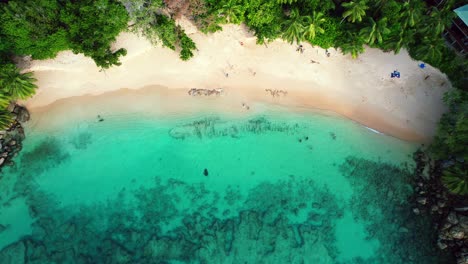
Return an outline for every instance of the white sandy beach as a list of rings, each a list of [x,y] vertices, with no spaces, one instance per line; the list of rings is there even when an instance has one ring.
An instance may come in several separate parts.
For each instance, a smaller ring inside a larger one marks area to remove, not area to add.
[[[413,61],[404,49],[400,54],[387,53],[374,49],[368,50],[356,60],[335,50],[330,50],[331,56],[327,57],[323,49],[306,45],[303,54],[296,52],[296,47],[279,40],[267,45],[257,45],[254,38],[243,26],[227,25],[222,32],[209,35],[199,34],[192,25],[184,21],[183,26],[196,43],[199,50],[192,59],[187,62],[180,60],[177,52],[161,47],[154,47],[142,37],[127,33],[120,34],[115,47],[125,47],[129,54],[122,59],[122,65],[101,72],[90,58],[63,51],[56,59],[29,62],[26,70],[33,70],[40,86],[36,95],[25,103],[33,114],[42,112],[54,105],[65,105],[73,101],[82,104],[85,112],[87,97],[63,100],[66,98],[85,95],[97,95],[109,92],[108,96],[121,99],[113,107],[120,107],[124,104],[140,105],[141,110],[160,107],[166,109],[172,100],[177,101],[171,111],[176,112],[184,102],[193,106],[193,100],[197,100],[208,109],[212,105],[221,111],[256,112],[264,103],[296,108],[319,108],[333,111],[359,122],[366,126],[403,139],[417,141],[427,141],[434,135],[437,121],[445,110],[442,100],[443,94],[451,87],[446,75],[428,65],[424,70],[418,67],[418,61]],[[190,88],[224,89],[223,96],[210,98],[195,98],[186,94]],[[287,95],[273,96],[264,89],[287,91]],[[127,89],[147,88],[132,97]],[[401,71],[401,78],[390,78],[390,73],[396,70]],[[251,107],[249,111],[242,107],[243,103]],[[158,106],[158,92],[162,97]],[[149,96],[140,96],[146,92]],[[194,106],[189,111],[196,111]]]

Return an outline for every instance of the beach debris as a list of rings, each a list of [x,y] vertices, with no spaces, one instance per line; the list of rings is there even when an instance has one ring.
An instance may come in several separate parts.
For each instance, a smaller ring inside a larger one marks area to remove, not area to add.
[[[209,175],[208,170],[205,168],[203,172],[203,174],[205,177]]]
[[[193,88],[188,91],[188,92],[189,95],[194,96],[209,96],[214,95],[219,96],[222,92],[223,94],[223,90],[222,88],[210,89],[203,89]]]
[[[316,61],[312,59],[311,58],[310,63],[315,64],[320,64],[320,62]]]
[[[285,96],[289,93],[288,92],[283,90],[269,89],[265,89],[265,91],[270,93],[271,95],[271,96],[275,97],[278,96],[278,97],[282,95]]]
[[[426,75],[424,79],[425,80],[429,79],[430,77],[430,75]]]

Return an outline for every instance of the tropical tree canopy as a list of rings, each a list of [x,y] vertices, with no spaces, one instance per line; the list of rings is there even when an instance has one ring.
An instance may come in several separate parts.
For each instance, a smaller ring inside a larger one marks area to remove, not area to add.
[[[364,39],[367,44],[372,45],[376,42],[380,44],[384,42],[383,41],[384,35],[386,35],[391,32],[390,31],[387,27],[387,19],[385,18],[380,19],[378,22],[375,22],[373,18],[369,18],[369,25],[361,30],[360,34]]]
[[[25,99],[35,94],[35,91],[37,87],[35,83],[36,79],[33,78],[32,72],[20,73],[20,71],[14,64],[10,64],[5,66],[0,69],[0,88],[3,94],[10,97],[14,100],[19,99]]]
[[[313,40],[316,36],[317,34],[321,34],[325,33],[325,30],[321,27],[322,25],[326,20],[323,13],[319,12],[313,11],[312,16],[309,16],[305,17],[305,21],[307,25],[304,32],[304,37],[309,40]]]
[[[13,119],[12,114],[8,111],[5,109],[0,109],[0,130],[4,130],[10,127],[12,123]]]
[[[244,10],[244,6],[237,2],[239,1],[233,0],[228,0],[227,4],[222,5],[221,9],[219,10],[219,14],[225,17],[225,21],[228,23],[235,23],[235,24],[239,23],[243,20]]]
[[[366,15],[366,11],[368,8],[367,4],[365,0],[360,0],[358,1],[354,1],[342,3],[342,5],[346,10],[343,14],[343,19],[346,19],[354,24],[356,21],[361,22],[363,17]]]
[[[295,9],[292,9],[288,20],[287,20],[283,23],[284,27],[284,29],[282,37],[287,41],[292,44],[293,42],[300,43],[304,38],[305,26],[304,26],[306,18],[305,17],[300,15],[299,11],[296,7]]]

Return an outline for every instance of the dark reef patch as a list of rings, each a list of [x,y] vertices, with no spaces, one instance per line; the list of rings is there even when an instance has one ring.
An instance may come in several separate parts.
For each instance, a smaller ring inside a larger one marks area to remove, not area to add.
[[[196,263],[219,263],[227,261],[232,263],[302,263],[305,259],[318,260],[328,255],[328,261],[333,261],[338,253],[335,245],[334,222],[342,212],[339,201],[326,189],[318,188],[313,181],[291,178],[277,183],[263,183],[252,189],[247,196],[242,196],[237,188],[231,186],[223,193],[209,191],[203,184],[189,184],[173,179],[163,183],[156,178],[154,187],[140,189],[134,193],[122,191],[118,198],[105,204],[75,208],[62,207],[54,198],[34,188],[26,200],[35,219],[33,234],[2,250],[0,256],[20,254],[26,263],[169,263],[173,261]],[[37,149],[33,153],[56,153],[50,143]],[[231,213],[218,213],[218,208],[223,202],[228,202]],[[293,211],[297,215],[304,211],[305,218],[289,219],[289,214]],[[311,215],[322,224],[316,225],[310,222]]]
[[[247,133],[262,134],[273,131],[278,132],[292,134],[298,133],[300,127],[299,124],[289,124],[285,122],[273,122],[264,117],[253,118],[239,125],[235,125],[231,122],[222,121],[220,118],[213,117],[194,121],[190,123],[178,126],[170,130],[169,135],[174,138],[179,139],[183,139],[193,137],[199,138],[200,139],[205,138],[228,137],[237,138]]]
[[[76,149],[82,150],[87,148],[89,144],[93,143],[92,142],[92,134],[88,132],[84,132],[79,134],[74,138],[70,140],[70,142]]]
[[[371,161],[353,157],[349,157],[340,167],[341,172],[350,182],[355,192],[349,205],[355,217],[368,223],[366,228],[369,238],[377,238],[381,243],[377,256],[384,256],[384,259],[374,258],[373,263],[446,263],[446,256],[441,255],[436,246],[436,234],[430,227],[430,219],[423,217],[414,217],[409,199],[413,193],[411,185],[414,177],[413,172],[405,163],[400,167],[387,163]]]

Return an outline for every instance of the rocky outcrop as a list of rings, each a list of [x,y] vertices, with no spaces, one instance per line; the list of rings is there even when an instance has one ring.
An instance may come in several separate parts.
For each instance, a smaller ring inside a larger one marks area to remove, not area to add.
[[[8,129],[0,132],[0,171],[3,166],[7,165],[11,165],[13,163],[12,159],[17,155],[22,148],[22,141],[24,140],[25,136],[24,130],[22,126],[22,123],[26,122],[30,119],[30,115],[26,108],[19,105],[13,104],[7,109],[12,112],[13,116],[13,121]]]
[[[468,210],[462,210],[468,206],[468,202],[466,197],[451,196],[440,182],[439,164],[433,163],[424,152],[420,151],[415,153],[415,160],[417,164],[416,172],[417,176],[415,184],[415,194],[413,198],[414,204],[413,212],[415,215],[428,214],[432,216],[434,229],[438,230],[437,245],[442,250],[451,252],[457,258],[457,264],[468,264]]]

